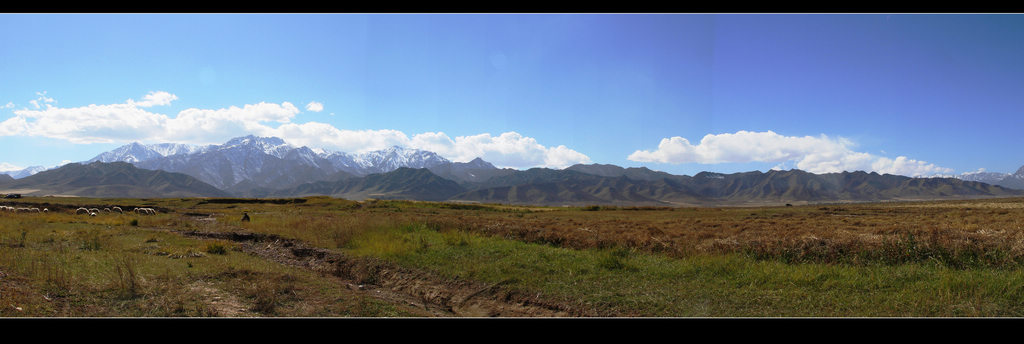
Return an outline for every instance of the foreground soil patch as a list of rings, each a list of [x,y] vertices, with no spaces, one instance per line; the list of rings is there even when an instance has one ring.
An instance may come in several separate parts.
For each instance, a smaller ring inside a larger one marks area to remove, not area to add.
[[[590,312],[545,301],[538,295],[529,296],[502,288],[500,283],[486,284],[472,281],[445,279],[426,272],[400,267],[378,259],[349,257],[340,253],[309,246],[299,241],[274,235],[236,232],[201,232],[175,231],[190,236],[239,242],[243,252],[288,265],[297,266],[339,277],[347,281],[346,287],[386,300],[422,308],[437,316],[494,317],[539,317],[598,316]]]

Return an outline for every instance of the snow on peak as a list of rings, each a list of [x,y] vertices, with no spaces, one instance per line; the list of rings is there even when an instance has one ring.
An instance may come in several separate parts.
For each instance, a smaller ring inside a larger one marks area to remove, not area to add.
[[[1008,176],[1011,175],[1007,173],[991,172],[984,171],[986,170],[982,168],[978,170],[970,172],[965,172],[957,176],[949,176],[956,178],[967,181],[971,181],[982,182],[992,184],[996,183]]]
[[[406,148],[398,146],[393,146],[382,150],[373,151],[355,155],[353,159],[360,167],[373,170],[375,172],[387,172],[401,167],[422,168],[430,167],[449,162],[449,161],[433,152],[410,148]]]
[[[220,146],[214,147],[221,150],[235,148],[249,148],[254,150],[261,151],[265,153],[276,157],[281,158],[290,151],[297,148],[287,143],[282,139],[275,137],[258,137],[254,135],[250,135],[242,137],[237,137],[232,139]]]
[[[37,166],[31,166],[26,168],[18,170],[13,170],[0,172],[0,174],[6,174],[10,176],[15,179],[19,179],[33,175],[37,173],[41,172],[55,168],[60,166],[51,167]]]

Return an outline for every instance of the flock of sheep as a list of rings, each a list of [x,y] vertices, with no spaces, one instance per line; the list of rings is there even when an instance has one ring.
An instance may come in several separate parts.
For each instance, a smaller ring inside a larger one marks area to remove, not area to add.
[[[76,214],[85,214],[91,216],[96,216],[101,213],[101,212],[98,208],[85,208],[83,207],[76,210]],[[158,212],[151,208],[134,208],[133,212],[139,215],[154,215]],[[116,206],[111,208],[104,208],[102,212],[107,213],[114,213],[114,212],[123,214],[125,212],[119,207]]]
[[[48,212],[48,208],[44,208],[41,210],[38,208],[17,208],[8,206],[4,206],[0,205],[0,212],[35,212],[33,213]]]
[[[82,207],[77,209],[75,213],[77,215],[83,215],[96,216],[102,213],[118,213],[123,214],[124,212],[122,208],[116,206],[109,208],[104,208],[102,211],[97,208],[86,208]],[[18,208],[0,205],[0,212],[21,212],[44,213],[49,212],[48,208],[38,209],[40,208]],[[158,212],[152,208],[134,208],[133,212],[140,215],[154,215]]]

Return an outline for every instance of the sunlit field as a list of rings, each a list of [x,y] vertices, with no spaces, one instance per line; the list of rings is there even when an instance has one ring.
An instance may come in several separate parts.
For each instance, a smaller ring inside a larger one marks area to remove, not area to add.
[[[0,205],[47,208],[46,213],[0,212],[0,317],[67,316],[187,316],[256,317],[271,316],[382,317],[425,316],[652,316],[685,317],[784,316],[1021,316],[1024,312],[1024,233],[1024,199],[805,205],[772,207],[639,208],[633,207],[545,207],[374,200],[359,202],[323,197],[290,199],[128,199],[28,198]],[[156,215],[102,212],[96,216],[74,214],[78,207],[112,208],[154,207]]]

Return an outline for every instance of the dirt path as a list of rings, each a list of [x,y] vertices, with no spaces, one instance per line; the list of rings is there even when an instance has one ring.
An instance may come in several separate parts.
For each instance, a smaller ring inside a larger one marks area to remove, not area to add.
[[[501,283],[486,284],[474,281],[448,279],[426,272],[401,267],[377,259],[347,256],[337,252],[308,246],[303,242],[274,235],[238,232],[203,232],[162,229],[180,234],[193,237],[236,241],[244,252],[280,263],[300,267],[340,278],[342,286],[369,296],[422,309],[435,316],[480,317],[541,317],[600,316],[587,311],[547,301],[539,295],[528,295],[504,288]],[[221,313],[230,316],[247,316],[243,313]]]
[[[238,299],[235,295],[228,293],[216,288],[208,282],[202,281],[196,281],[188,286],[191,291],[204,297],[210,306],[219,316],[232,317],[257,317],[259,315],[249,311],[245,304]]]

